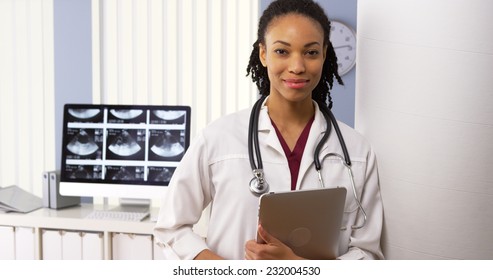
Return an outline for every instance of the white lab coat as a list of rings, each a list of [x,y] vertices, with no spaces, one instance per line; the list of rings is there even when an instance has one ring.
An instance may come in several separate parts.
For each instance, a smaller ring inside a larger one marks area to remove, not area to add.
[[[163,199],[159,217],[154,230],[155,237],[163,244],[165,257],[176,259],[192,259],[204,249],[209,249],[227,259],[243,259],[245,242],[256,238],[258,198],[249,191],[249,183],[253,176],[248,157],[247,138],[250,110],[244,110],[224,117],[212,123],[196,138],[177,168],[170,183],[167,193]],[[383,259],[380,243],[383,215],[375,156],[373,150],[361,135],[343,123],[339,123],[351,160],[357,192],[368,218],[365,228],[351,231],[351,225],[362,224],[362,216],[353,195],[347,171],[338,158],[328,157],[322,162],[322,173],[326,187],[346,186],[347,194],[343,223],[348,229],[340,233],[339,259]],[[267,107],[263,106],[259,118],[259,139],[262,155],[265,177],[270,186],[271,191],[290,191],[290,173],[287,160],[267,112]],[[313,153],[326,129],[326,121],[315,102],[316,112],[301,162],[297,184],[297,189],[319,188],[319,184],[313,161]],[[200,219],[203,209],[211,202],[210,218],[206,240],[193,232],[192,227]],[[343,155],[336,133],[333,130],[321,153],[321,158],[328,153],[335,152]]]

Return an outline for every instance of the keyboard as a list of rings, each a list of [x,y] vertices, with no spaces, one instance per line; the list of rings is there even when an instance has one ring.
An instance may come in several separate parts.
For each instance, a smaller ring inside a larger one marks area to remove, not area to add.
[[[141,221],[145,218],[151,214],[148,211],[142,212],[116,211],[112,210],[93,210],[87,217],[86,215],[86,219],[109,220],[124,221],[137,222]]]

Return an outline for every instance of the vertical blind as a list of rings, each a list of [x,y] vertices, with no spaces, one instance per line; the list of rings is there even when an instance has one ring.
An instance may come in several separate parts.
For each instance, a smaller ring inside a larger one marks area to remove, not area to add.
[[[42,183],[41,177],[43,171],[55,169],[54,118],[54,57],[53,34],[53,0],[0,0],[0,186],[16,185],[41,197]]]
[[[101,0],[92,0],[93,28],[93,103],[169,105],[188,105],[192,107],[192,136],[209,122],[221,116],[250,106],[256,98],[256,87],[246,75],[246,70],[253,42],[255,41],[258,18],[258,1],[232,0]]]

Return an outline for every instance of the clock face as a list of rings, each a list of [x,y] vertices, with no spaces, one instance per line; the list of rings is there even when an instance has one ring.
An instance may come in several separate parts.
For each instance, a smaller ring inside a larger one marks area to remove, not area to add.
[[[331,21],[331,26],[330,41],[332,42],[336,55],[338,59],[338,72],[341,76],[345,74],[351,70],[354,66],[356,61],[356,34],[354,30],[345,24],[337,21]]]

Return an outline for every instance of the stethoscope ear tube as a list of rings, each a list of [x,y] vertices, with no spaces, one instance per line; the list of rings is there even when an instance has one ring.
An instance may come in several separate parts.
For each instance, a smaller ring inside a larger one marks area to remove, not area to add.
[[[267,193],[269,189],[269,187],[264,177],[262,160],[261,155],[259,144],[258,133],[258,121],[261,107],[263,103],[267,96],[262,96],[254,105],[251,112],[249,125],[248,138],[248,150],[251,168],[254,176],[250,182],[250,190],[254,195],[259,196],[262,194]],[[255,155],[257,162],[255,164],[254,153],[253,149],[255,149]]]
[[[252,170],[259,169],[263,168],[260,150],[259,146],[258,133],[258,123],[259,115],[262,104],[266,97],[267,96],[262,96],[254,105],[251,112],[249,124],[248,137],[248,151],[249,155],[250,163]],[[255,164],[255,159],[253,153],[254,153],[253,149],[255,149],[255,154],[257,161]],[[252,143],[253,140],[253,145]]]
[[[343,137],[339,127],[335,118],[331,110],[327,110],[335,130],[343,152],[344,156],[345,163],[350,167],[352,163]]]
[[[321,167],[321,163],[319,158],[320,152],[323,146],[327,140],[329,138],[332,125],[331,124],[330,115],[327,113],[331,111],[323,104],[318,103],[319,107],[326,121],[326,126],[327,124],[326,130],[322,138],[318,144],[317,145],[314,154],[314,162],[315,168],[319,173],[320,174]]]

